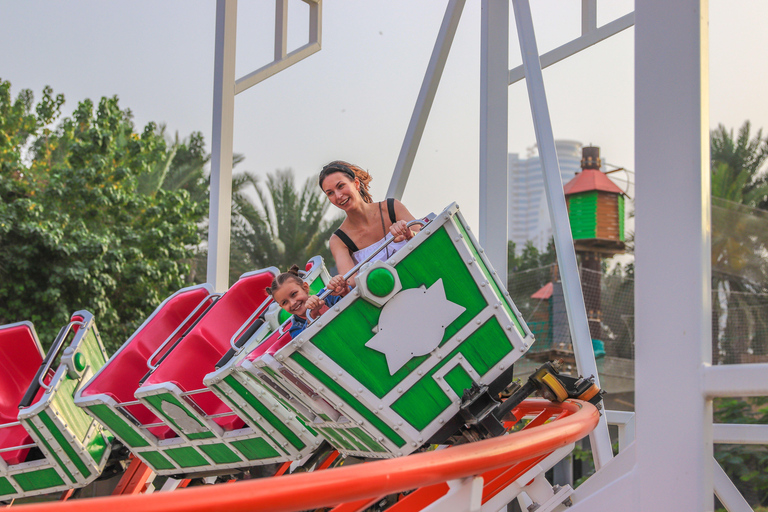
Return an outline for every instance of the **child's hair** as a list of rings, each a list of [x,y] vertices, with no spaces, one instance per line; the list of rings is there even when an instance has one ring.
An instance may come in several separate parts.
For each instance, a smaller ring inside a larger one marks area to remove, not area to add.
[[[327,176],[333,173],[340,172],[348,176],[351,180],[358,179],[360,183],[360,194],[366,204],[373,202],[368,185],[372,180],[372,176],[365,170],[355,165],[342,161],[338,160],[330,163],[323,167],[319,176],[318,183],[322,189],[322,183]]]
[[[271,285],[265,289],[268,294],[271,295],[276,291],[287,281],[293,281],[302,286],[304,282],[299,273],[299,266],[294,264],[287,272],[282,273],[275,277]]]

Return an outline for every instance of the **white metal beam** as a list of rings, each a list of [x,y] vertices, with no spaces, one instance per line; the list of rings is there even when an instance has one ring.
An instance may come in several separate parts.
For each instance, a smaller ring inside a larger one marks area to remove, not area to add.
[[[466,0],[449,0],[446,10],[412,115],[389,186],[386,197],[402,198],[431,109],[437,90]]]
[[[713,511],[712,403],[702,395],[702,365],[711,361],[711,303],[708,54],[708,0],[644,0],[635,4],[635,166],[636,174],[635,287],[636,349],[635,370],[636,394],[636,457],[635,484],[641,491],[632,510],[643,511],[657,509],[662,496],[665,510]],[[669,400],[670,392],[680,399]]]
[[[212,140],[207,279],[217,292],[224,292],[229,286],[229,270],[231,211],[231,191],[234,119],[234,99],[236,95],[321,49],[321,16],[322,0],[302,0],[309,5],[309,39],[307,44],[287,54],[288,0],[275,0],[275,34],[274,61],[235,81],[236,30],[237,26],[237,0],[217,0],[216,15],[216,39],[215,48]]]
[[[229,266],[233,144],[235,80],[235,58],[237,11],[237,0],[216,0],[216,31],[214,73],[213,116],[210,192],[207,280],[217,292],[224,292],[229,287]]]
[[[717,497],[729,512],[753,512],[753,508],[749,505],[740,492],[729,478],[717,461],[713,459],[712,462],[714,470],[714,491]]]
[[[744,364],[709,366],[703,367],[703,385],[705,396],[710,397],[733,397],[764,396],[768,395],[768,363],[760,364]]]
[[[594,29],[571,41],[540,56],[541,67],[545,68],[550,66],[622,31],[634,25],[635,16],[634,12],[625,15],[602,26]],[[522,65],[521,65],[509,71],[508,81],[510,85],[525,78],[524,70]],[[585,21],[582,17],[582,29],[584,26]]]
[[[308,43],[287,54],[287,9],[285,4],[288,0],[276,0],[275,45],[275,60],[268,64],[236,80],[235,85],[235,94],[238,94],[315,53],[321,49],[321,34],[322,4],[320,0],[304,0],[309,6],[310,11],[309,22],[309,38]]]
[[[508,206],[507,182],[508,168],[508,102],[509,0],[481,0],[481,69],[480,112],[479,199],[479,242],[483,246],[492,265],[505,283],[507,274]]]
[[[599,376],[593,350],[571,230],[552,128],[530,8],[528,0],[512,0],[523,62],[529,99],[544,178],[544,183],[560,272],[562,281],[571,337],[579,373],[587,377],[594,376],[596,384],[600,386]],[[590,434],[590,438],[596,469],[600,469],[613,457],[606,419],[603,414],[596,429]]]
[[[713,424],[713,442],[716,444],[749,444],[768,445],[768,425],[760,424]]]

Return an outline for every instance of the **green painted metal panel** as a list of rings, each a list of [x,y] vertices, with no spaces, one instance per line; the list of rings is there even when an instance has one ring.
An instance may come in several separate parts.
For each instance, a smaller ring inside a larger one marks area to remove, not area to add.
[[[294,353],[290,357],[298,364],[311,374],[332,392],[338,396],[347,404],[362,416],[397,446],[402,446],[406,443],[399,435],[355,398],[352,395],[306,359],[302,354]]]
[[[38,416],[40,419],[50,431],[56,441],[64,451],[70,460],[84,477],[90,476],[91,472],[81,458],[68,439],[59,431],[58,427],[46,412],[41,412]]]
[[[0,477],[0,496],[5,495],[12,494],[16,493],[16,489],[14,487],[8,479],[4,477]]]
[[[368,451],[368,448],[359,440],[346,429],[336,429],[337,433],[345,438],[349,442],[355,446],[357,450],[362,451]]]
[[[179,432],[184,432],[174,420],[163,412],[162,407],[162,402],[166,401],[179,407],[186,413],[188,417],[207,429],[209,426],[203,423],[189,411],[188,407],[180,401],[173,395],[169,393],[163,393],[156,395],[148,395],[144,397],[153,407],[156,413],[160,415],[177,428]],[[198,433],[184,434],[187,438],[192,440],[216,437],[211,431]]]
[[[156,470],[161,470],[172,469],[176,467],[162,455],[158,452],[154,451],[144,451],[138,453]]]
[[[618,195],[618,209],[619,231],[619,238],[621,241],[625,241],[625,200],[623,195]]]
[[[250,421],[250,425],[254,425],[267,437],[286,454],[290,454],[277,440],[273,438],[255,418],[247,411],[243,409],[239,409],[242,414]],[[250,405],[252,401],[257,401],[255,397],[246,389],[246,396],[242,396]],[[213,387],[223,393],[223,391],[218,385]],[[235,381],[233,377],[229,376],[224,380],[231,379]],[[225,394],[220,396],[225,396],[229,399],[228,395]]]
[[[331,428],[325,427],[320,429],[332,443],[337,445],[344,449],[351,451],[355,451],[355,447],[351,444],[342,436],[335,430]]]
[[[444,375],[445,381],[459,397],[463,397],[464,390],[471,388],[473,381],[470,375],[460,366],[458,365]]]
[[[502,305],[514,324],[521,336],[525,339],[526,333],[522,326],[523,320],[519,318],[510,305],[509,300],[504,291],[498,284],[494,278],[490,270],[481,257],[476,248],[471,241],[467,228],[459,219],[458,217],[454,217],[455,224],[463,235],[479,267],[492,288],[497,298]]]
[[[355,436],[367,446],[371,451],[383,453],[387,451],[363,430],[358,427],[349,429],[349,432]]]
[[[174,460],[180,467],[196,467],[209,465],[209,463],[201,454],[191,447],[181,447],[179,448],[172,448],[165,450],[165,454]]]
[[[597,191],[590,191],[569,196],[568,203],[569,217],[573,239],[575,240],[596,238],[597,212],[597,201],[598,195]]]
[[[76,483],[76,480],[72,474],[64,464],[57,454],[57,453],[38,429],[31,420],[25,420],[24,423],[26,427],[27,427],[36,433],[40,441],[47,449],[58,465],[71,481],[72,483]]]
[[[497,319],[492,317],[447,356],[393,404],[391,408],[418,430],[422,430],[450,405],[451,401],[433,378],[435,372],[441,368],[460,352],[465,359],[481,376],[488,372],[491,368],[513,349]]]
[[[252,439],[249,439],[237,441],[232,441],[230,444],[243,454],[247,458],[250,460],[257,460],[267,458],[272,458],[280,456],[280,454],[262,438],[256,438]]]
[[[89,416],[80,408],[74,405],[73,396],[80,381],[71,379],[65,374],[61,381],[51,402],[51,408],[56,410],[67,424],[70,431],[79,441],[84,441],[94,419]]]
[[[414,357],[394,374],[390,375],[385,354],[364,346],[374,335],[372,330],[378,323],[381,309],[363,300],[357,300],[340,313],[312,338],[311,342],[349,373],[353,378],[379,398],[383,397],[421,364],[428,356]],[[410,289],[424,285],[430,288],[438,279],[442,279],[447,299],[465,307],[465,311],[445,329],[441,345],[479,313],[487,305],[445,229],[440,228],[398,264],[397,269],[403,289]]]
[[[55,469],[50,468],[42,470],[13,475],[12,476],[17,483],[25,492],[30,491],[57,487],[65,484]]]
[[[237,455],[224,444],[214,444],[210,445],[203,445],[199,446],[200,450],[204,452],[215,462],[219,464],[225,464],[238,462],[242,461]]]
[[[231,376],[227,376],[224,381],[239,395],[247,400],[250,405],[273,427],[289,442],[295,447],[300,450],[306,446],[296,434],[287,426],[271,411],[262,403],[247,389],[235,379]]]
[[[106,405],[92,405],[87,408],[103,424],[111,431],[121,438],[122,441],[130,447],[142,447],[150,445],[135,429],[131,424],[123,420],[122,418]]]

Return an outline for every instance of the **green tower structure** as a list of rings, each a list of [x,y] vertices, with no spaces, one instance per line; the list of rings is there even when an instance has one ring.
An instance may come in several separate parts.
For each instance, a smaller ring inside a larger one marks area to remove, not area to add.
[[[589,146],[582,149],[581,172],[564,186],[564,190],[575,249],[580,260],[582,270],[581,280],[592,339],[598,341],[602,337],[601,314],[601,259],[625,252],[625,228],[624,224],[625,212],[625,193],[600,170],[601,163],[599,147]]]

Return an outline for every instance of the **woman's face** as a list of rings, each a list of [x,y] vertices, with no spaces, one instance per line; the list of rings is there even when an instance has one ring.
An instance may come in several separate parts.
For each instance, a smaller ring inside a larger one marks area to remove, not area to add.
[[[322,189],[331,203],[335,206],[345,211],[362,199],[359,192],[359,183],[357,179],[353,180],[348,176],[341,172],[335,172],[326,176],[322,183]]]
[[[273,292],[273,300],[283,309],[302,318],[306,318],[306,302],[309,296],[307,283],[300,284],[292,280],[283,283],[277,290]]]

